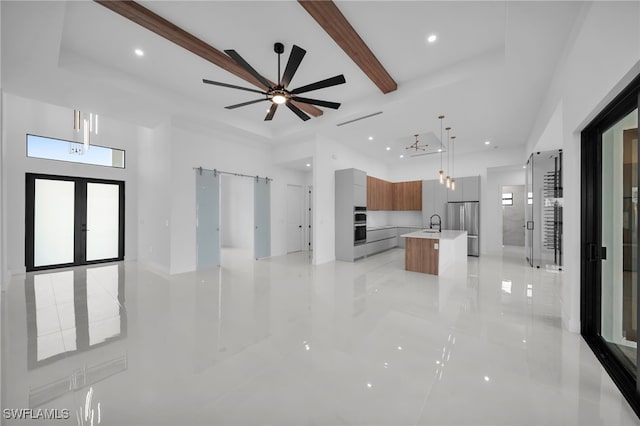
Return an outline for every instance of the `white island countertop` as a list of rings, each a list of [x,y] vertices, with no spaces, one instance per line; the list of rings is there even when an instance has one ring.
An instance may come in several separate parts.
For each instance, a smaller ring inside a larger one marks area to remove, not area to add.
[[[440,232],[430,232],[427,230],[418,231],[402,235],[399,237],[408,238],[424,238],[429,239],[452,240],[457,239],[458,237],[465,236],[466,238],[467,231],[449,230],[443,230]]]

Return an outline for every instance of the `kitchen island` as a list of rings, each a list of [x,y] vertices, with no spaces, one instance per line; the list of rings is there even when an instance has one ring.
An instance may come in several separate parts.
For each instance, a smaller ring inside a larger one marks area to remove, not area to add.
[[[444,230],[440,232],[436,232],[433,230],[423,230],[401,235],[400,237],[405,239],[405,269],[411,271],[419,272],[436,275],[444,274],[445,270],[458,262],[466,262],[467,258],[467,231],[462,231]]]

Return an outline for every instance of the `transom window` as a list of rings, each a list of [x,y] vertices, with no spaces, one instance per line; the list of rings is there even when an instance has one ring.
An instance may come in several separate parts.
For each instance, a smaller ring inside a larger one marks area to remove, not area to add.
[[[125,151],[119,149],[93,145],[86,147],[81,143],[27,134],[27,157],[96,165],[119,168],[125,168]]]

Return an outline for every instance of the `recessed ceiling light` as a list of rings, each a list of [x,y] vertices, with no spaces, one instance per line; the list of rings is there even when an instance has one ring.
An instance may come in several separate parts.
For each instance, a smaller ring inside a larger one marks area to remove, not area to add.
[[[306,163],[306,167],[311,167],[311,164],[310,163]]]
[[[387,152],[388,151],[392,149],[390,147],[386,147]]]
[[[523,169],[526,169],[526,165],[523,165]]]
[[[442,152],[442,149],[440,148],[439,147],[438,152]]]
[[[398,157],[403,158],[404,158],[404,154],[403,156],[402,154]]]
[[[437,36],[434,34],[432,34],[428,36],[427,40],[429,43],[433,43],[437,40]]]
[[[368,140],[373,140],[373,138],[374,137],[370,136],[369,135]]]
[[[485,145],[489,145],[491,142],[487,140],[487,141],[484,142]]]
[[[138,48],[139,49],[135,49],[134,52],[137,56],[141,57],[144,56],[144,51]]]

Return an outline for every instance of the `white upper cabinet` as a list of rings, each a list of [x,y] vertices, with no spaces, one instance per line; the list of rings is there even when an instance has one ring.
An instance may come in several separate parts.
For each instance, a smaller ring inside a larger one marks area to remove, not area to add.
[[[464,182],[462,186],[462,201],[480,201],[480,176],[471,176],[463,178]]]

